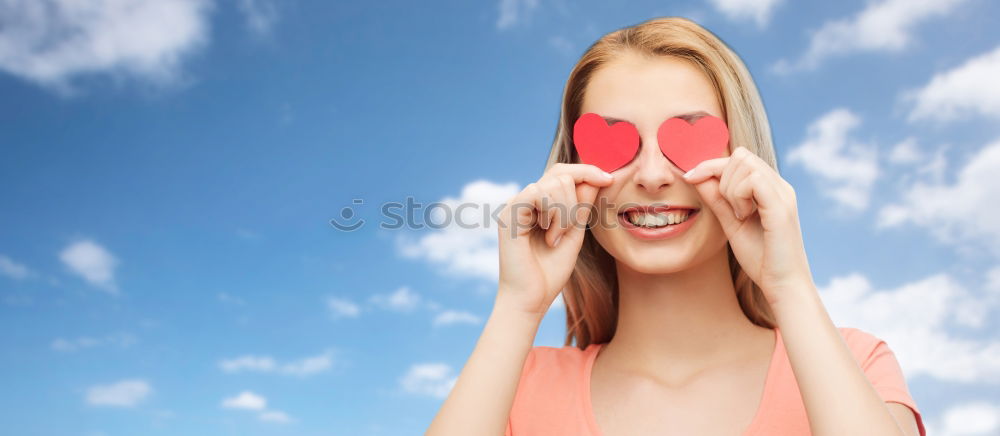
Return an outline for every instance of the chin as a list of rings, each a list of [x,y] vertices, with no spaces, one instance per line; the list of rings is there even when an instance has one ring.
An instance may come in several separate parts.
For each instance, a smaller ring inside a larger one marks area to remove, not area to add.
[[[685,270],[690,268],[696,263],[696,257],[699,257],[698,247],[692,244],[660,243],[651,243],[626,240],[616,242],[622,242],[611,255],[634,271],[650,274],[666,274]]]
[[[709,236],[700,231],[695,231],[676,239],[659,241],[649,241],[637,240],[623,229],[619,228],[600,234],[595,233],[595,237],[610,255],[624,266],[634,271],[645,274],[669,274],[687,270],[693,268],[719,252],[726,250],[727,239],[720,235]]]
[[[649,259],[644,257],[636,258],[629,256],[625,259],[616,259],[630,269],[640,273],[653,275],[674,273],[686,270],[691,268],[692,264],[689,259],[677,259],[673,260],[655,259]]]

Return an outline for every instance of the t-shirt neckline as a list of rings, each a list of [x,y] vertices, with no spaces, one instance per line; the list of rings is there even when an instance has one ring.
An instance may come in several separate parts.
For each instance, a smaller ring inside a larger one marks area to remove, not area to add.
[[[751,422],[741,436],[751,436],[755,434],[758,428],[764,420],[764,416],[770,408],[765,404],[771,396],[771,391],[776,382],[775,378],[778,371],[778,360],[783,346],[779,329],[775,326],[773,329],[775,337],[774,346],[769,364],[762,394],[755,414]],[[603,436],[592,407],[591,394],[591,376],[594,363],[600,350],[606,343],[592,344],[587,347],[587,354],[582,375],[583,379],[581,384],[583,391],[581,396],[588,426],[592,436]]]

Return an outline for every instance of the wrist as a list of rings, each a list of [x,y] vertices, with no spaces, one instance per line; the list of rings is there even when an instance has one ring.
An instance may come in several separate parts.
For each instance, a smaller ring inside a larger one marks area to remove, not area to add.
[[[488,344],[494,349],[511,350],[515,349],[524,351],[531,348],[541,322],[541,317],[511,307],[498,301],[487,320],[481,342]]]
[[[820,297],[818,289],[811,279],[805,278],[772,287],[764,293],[770,295],[769,302],[773,312],[778,316],[782,313],[799,311],[803,308],[817,304],[822,305],[822,301]]]
[[[536,307],[529,307],[524,302],[510,296],[512,292],[506,292],[501,288],[495,301],[491,316],[501,317],[507,319],[511,319],[517,322],[540,323],[546,312]]]

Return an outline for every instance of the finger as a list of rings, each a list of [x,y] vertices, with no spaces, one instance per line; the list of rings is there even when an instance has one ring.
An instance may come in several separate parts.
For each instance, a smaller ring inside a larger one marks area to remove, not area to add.
[[[548,210],[548,206],[551,202],[551,200],[548,196],[548,194],[541,186],[538,190],[538,195],[532,198],[532,206],[536,209],[538,216],[536,224],[540,228],[546,231],[551,220],[551,216]]]
[[[771,213],[787,212],[789,208],[794,208],[794,203],[787,189],[790,185],[779,175],[775,169],[765,162],[759,156],[740,146],[736,151],[743,156],[741,162],[743,167],[748,169],[749,173],[746,177],[755,179],[751,182],[753,191],[749,206],[743,205],[736,208],[744,219],[755,211],[763,211],[767,213],[769,209],[775,211]]]
[[[754,198],[756,209],[762,214],[766,214],[772,217],[786,217],[795,215],[795,205],[794,200],[789,200],[779,187],[781,187],[782,179],[775,173],[770,176],[766,175],[767,173],[758,173],[754,185]]]
[[[551,177],[545,176],[538,181],[538,186],[539,194],[535,201],[535,206],[538,210],[538,227],[547,232],[552,225],[552,221],[556,211],[551,207],[555,202],[554,195],[559,183],[555,182]]]
[[[736,180],[733,175],[740,167],[738,158],[731,157],[726,164],[719,177],[719,191],[725,196],[729,189],[729,185]]]
[[[794,195],[794,190],[791,186],[777,171],[777,170],[754,153],[748,153],[748,157],[745,161],[747,165],[754,168],[768,179],[772,179],[776,191],[780,200],[785,204],[791,204],[795,202],[791,199]]]
[[[554,211],[552,207],[555,201],[553,194],[553,178],[549,175],[545,175],[533,184],[536,186],[534,197],[530,199],[537,212],[537,219],[536,226],[545,232],[552,226]]]
[[[735,167],[728,175],[724,174],[720,183],[720,191],[724,197],[728,199],[733,207],[738,219],[747,217],[744,213],[745,209],[741,208],[733,194],[736,187],[740,185],[749,175],[753,174],[753,168],[747,165],[741,160],[733,160]]]
[[[703,161],[698,164],[684,175],[685,182],[697,184],[704,181],[709,178],[721,176],[721,175],[732,157],[725,157],[710,159]]]
[[[531,183],[506,203],[504,207],[506,209],[501,216],[504,225],[499,226],[499,231],[504,232],[505,236],[509,235],[509,238],[503,239],[511,239],[520,235],[525,235],[535,227],[538,219],[538,214],[535,208],[533,198],[538,195],[536,184]]]
[[[588,164],[578,164],[558,163],[553,165],[549,171],[555,175],[567,174],[573,178],[574,184],[587,183],[597,186],[609,186],[614,180],[614,176],[602,170],[596,166]]]
[[[727,236],[731,235],[739,226],[741,222],[735,217],[735,212],[728,200],[724,198],[719,190],[719,182],[717,178],[710,177],[694,186],[699,195],[702,199],[703,204],[707,206],[718,219],[723,229]]]
[[[753,155],[744,147],[736,147],[735,151],[730,155],[731,161],[729,164],[732,168],[729,173],[733,175],[729,183],[724,183],[723,186],[722,192],[729,192],[732,184],[734,184],[742,179],[741,174],[745,174],[748,167],[751,167],[747,163],[748,156]]]
[[[746,219],[757,209],[754,200],[755,191],[759,190],[760,178],[759,173],[754,172],[745,177],[734,186],[729,194],[729,200],[733,207],[738,219]]]
[[[556,227],[553,246],[557,246],[561,241],[561,239],[571,226],[575,225],[575,217],[572,213],[577,202],[575,190],[575,185],[572,178],[566,174],[558,177],[562,189],[561,196],[561,202],[559,205],[559,220]]]
[[[558,237],[562,234],[563,226],[566,221],[567,205],[568,200],[560,177],[553,177],[550,182],[551,186],[548,191],[553,202],[549,207],[550,214],[552,218],[546,236],[546,240],[550,246],[554,247],[558,241]]]
[[[577,200],[581,206],[578,212],[579,216],[578,218],[581,229],[585,229],[591,218],[593,213],[599,213],[595,204],[597,196],[601,188],[584,183],[575,186]]]

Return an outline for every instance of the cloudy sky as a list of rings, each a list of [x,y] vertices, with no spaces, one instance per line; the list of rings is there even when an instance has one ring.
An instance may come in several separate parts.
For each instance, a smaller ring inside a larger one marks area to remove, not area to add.
[[[836,324],[863,329],[885,340],[897,354],[931,435],[1000,434],[1000,127],[1000,4],[984,0],[885,0],[829,2],[750,0],[611,2],[526,0],[374,3],[253,0],[92,1],[10,0],[0,2],[0,275],[0,413],[7,433],[50,435],[271,435],[422,435],[468,356],[491,309],[497,273],[494,229],[434,225],[440,209],[424,207],[425,229],[384,229],[379,207],[387,202],[499,204],[540,175],[555,130],[561,93],[569,71],[585,48],[605,32],[658,16],[685,15],[713,31],[745,60],[762,94],[774,133],[781,174],[795,186],[812,272]],[[535,344],[561,346],[564,311],[557,304],[543,323]],[[354,231],[340,231],[330,223],[363,223]]]

